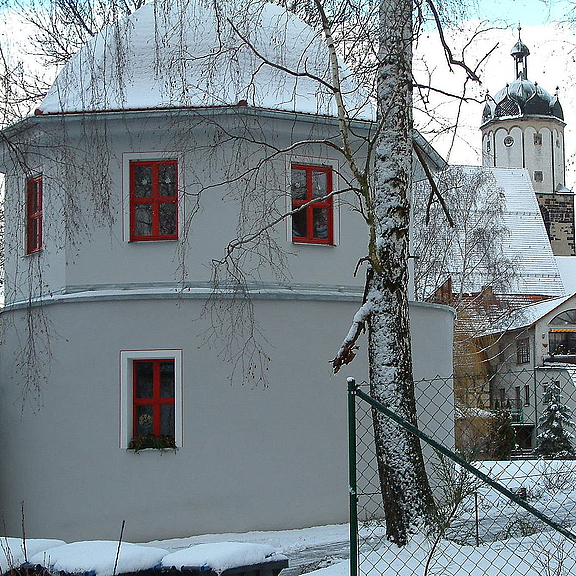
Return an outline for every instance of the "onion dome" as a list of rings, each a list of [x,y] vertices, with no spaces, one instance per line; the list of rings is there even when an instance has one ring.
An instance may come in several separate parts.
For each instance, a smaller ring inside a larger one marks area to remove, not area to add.
[[[519,39],[516,43],[511,50],[510,54],[513,56],[516,61],[520,61],[530,54],[528,47]]]
[[[557,94],[552,95],[537,83],[528,79],[527,68],[527,58],[530,53],[529,49],[519,38],[509,54],[515,59],[516,79],[508,84],[493,97],[487,95],[482,117],[482,124],[498,119],[528,116],[546,116],[564,120],[563,112]]]

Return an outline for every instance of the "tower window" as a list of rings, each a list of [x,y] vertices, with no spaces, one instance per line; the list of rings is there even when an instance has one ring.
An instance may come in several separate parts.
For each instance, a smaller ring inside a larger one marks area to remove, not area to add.
[[[488,140],[486,146],[487,151],[490,152],[491,150],[491,144],[490,140]]]
[[[176,160],[156,160],[152,161],[130,161],[130,241],[157,240],[176,240],[178,236],[178,187],[177,178],[178,164]]]
[[[293,164],[291,168],[291,187],[292,209],[296,210],[301,207],[306,206],[292,215],[292,242],[299,243],[333,244],[333,197],[327,197],[332,191],[332,167]]]
[[[537,182],[542,182],[543,180],[543,172],[541,171],[534,171],[534,181]]]
[[[514,143],[514,138],[511,136],[506,136],[503,141],[505,146],[507,147],[511,147]]]
[[[43,219],[42,206],[42,200],[43,180],[41,175],[33,178],[28,179],[26,183],[26,253],[29,254],[42,250],[42,223]]]
[[[534,145],[539,146],[543,145],[542,144],[542,135],[538,133],[535,133],[534,136]]]

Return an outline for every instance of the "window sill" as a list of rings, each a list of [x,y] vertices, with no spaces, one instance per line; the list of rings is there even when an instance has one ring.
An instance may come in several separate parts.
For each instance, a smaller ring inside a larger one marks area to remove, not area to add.
[[[138,450],[128,448],[124,450],[130,454],[137,456],[144,454],[156,454],[165,455],[170,453],[175,454],[179,451],[179,447],[175,448],[145,448]]]
[[[318,242],[308,241],[298,241],[292,240],[291,243],[295,246],[318,246],[331,247],[335,247],[336,245],[337,244],[331,243]]]
[[[172,242],[176,242],[180,239],[178,238],[141,238],[137,239],[131,239],[127,242],[131,244],[148,243],[153,243]]]
[[[176,444],[174,437],[165,435],[155,436],[151,434],[146,436],[140,436],[133,438],[129,443],[127,450],[136,453],[144,451],[159,451],[161,452],[172,451],[176,452],[179,448]]]

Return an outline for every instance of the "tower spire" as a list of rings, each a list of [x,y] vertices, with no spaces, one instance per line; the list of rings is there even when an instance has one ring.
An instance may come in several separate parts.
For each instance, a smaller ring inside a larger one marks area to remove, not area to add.
[[[526,80],[528,78],[527,69],[527,58],[530,53],[528,47],[521,41],[521,32],[522,28],[519,22],[518,27],[518,40],[510,52],[515,61],[515,73],[516,79]]]

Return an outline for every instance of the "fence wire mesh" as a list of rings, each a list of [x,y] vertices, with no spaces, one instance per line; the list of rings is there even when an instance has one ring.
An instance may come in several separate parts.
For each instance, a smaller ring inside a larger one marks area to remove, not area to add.
[[[357,573],[362,576],[389,575],[483,575],[502,572],[508,576],[559,576],[576,574],[576,466],[572,411],[576,409],[576,366],[558,366],[553,368],[510,371],[489,376],[481,374],[440,378],[416,383],[420,429],[447,450],[448,457],[421,440],[427,470],[439,511],[432,526],[422,529],[407,546],[400,548],[386,541],[384,514],[375,452],[371,405],[356,396],[354,404],[355,496],[358,521],[352,561],[357,553]],[[449,458],[463,459],[496,484],[496,488]],[[445,401],[447,389],[454,391],[454,403]],[[365,386],[359,386],[358,390],[369,392]],[[499,493],[498,486],[511,495]]]

